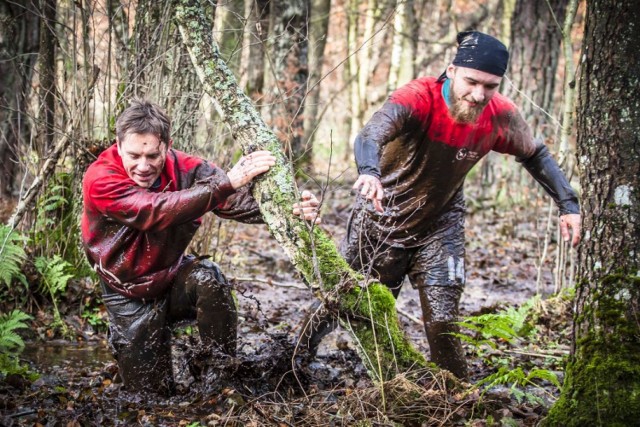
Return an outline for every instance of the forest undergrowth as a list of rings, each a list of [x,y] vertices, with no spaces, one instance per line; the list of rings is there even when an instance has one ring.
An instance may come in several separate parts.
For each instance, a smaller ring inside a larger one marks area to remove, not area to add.
[[[200,379],[192,366],[204,362],[199,352],[197,330],[193,325],[183,325],[175,331],[174,350],[178,394],[169,398],[128,392],[122,386],[106,343],[106,316],[94,278],[77,276],[64,268],[54,277],[69,275],[65,283],[46,288],[28,286],[45,281],[47,264],[38,268],[34,258],[25,264],[21,280],[2,285],[0,339],[3,359],[15,355],[13,369],[0,372],[0,425],[160,425],[165,426],[235,425],[250,426],[405,425],[536,426],[558,396],[570,343],[571,295],[567,289],[555,294],[551,255],[540,261],[544,246],[544,209],[534,210],[516,206],[475,209],[472,204],[467,223],[467,286],[461,302],[461,336],[472,371],[469,383],[461,383],[446,372],[427,370],[408,372],[382,384],[373,383],[367,375],[348,332],[338,329],[324,340],[315,358],[296,347],[299,325],[313,298],[264,226],[236,224],[211,218],[204,224],[212,232],[202,239],[236,289],[240,317],[238,357],[215,359],[220,372],[216,378]],[[417,292],[406,282],[397,303],[401,325],[418,349],[428,355]],[[337,242],[343,235],[350,208],[350,192],[340,188],[326,195],[322,226]],[[29,316],[10,318],[15,309]]]

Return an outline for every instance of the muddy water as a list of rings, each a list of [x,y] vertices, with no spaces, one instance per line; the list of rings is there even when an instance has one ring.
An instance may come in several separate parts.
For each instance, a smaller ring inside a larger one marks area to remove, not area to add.
[[[103,368],[105,364],[112,362],[113,358],[108,348],[104,343],[100,344],[90,344],[80,345],[67,342],[61,342],[57,343],[27,343],[22,354],[22,359],[28,361],[42,370],[48,370],[68,367],[72,369],[77,369],[81,367],[93,370]]]

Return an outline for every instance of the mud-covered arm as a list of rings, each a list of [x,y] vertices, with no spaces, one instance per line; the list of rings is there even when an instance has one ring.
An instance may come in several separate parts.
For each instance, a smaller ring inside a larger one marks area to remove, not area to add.
[[[143,231],[159,231],[176,224],[181,224],[198,219],[208,211],[223,203],[234,191],[228,179],[222,170],[218,169],[216,173],[204,179],[197,180],[193,187],[184,190],[164,192],[152,192],[138,186],[129,179],[101,179],[93,181],[88,189],[90,198],[95,210],[104,215],[124,225]]]
[[[240,188],[233,194],[226,199],[224,203],[214,208],[213,211],[217,216],[227,219],[234,220],[245,223],[264,223],[264,221],[257,202],[253,197],[251,191],[252,185],[247,185]]]
[[[380,178],[381,174],[379,165],[380,153],[380,149],[389,142],[395,139],[401,132],[406,122],[411,115],[411,111],[405,106],[389,101],[387,101],[372,117],[360,132],[356,138],[354,145],[354,152],[358,173],[374,176]]]
[[[578,198],[561,169],[545,145],[540,141],[536,143],[535,152],[531,156],[524,158],[521,157],[517,159],[525,168],[553,199],[558,207],[560,215],[573,214],[579,214],[580,210]]]

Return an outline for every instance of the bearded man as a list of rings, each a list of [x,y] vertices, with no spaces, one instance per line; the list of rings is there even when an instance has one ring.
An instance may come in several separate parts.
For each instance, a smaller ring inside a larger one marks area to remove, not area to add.
[[[497,92],[507,67],[509,53],[503,43],[489,35],[473,31],[458,34],[458,50],[453,61],[439,78],[429,77],[419,78],[394,91],[361,131],[355,142],[355,155],[359,176],[353,187],[358,191],[341,251],[351,266],[385,284],[397,298],[406,275],[418,291],[432,362],[463,379],[468,377],[466,359],[460,341],[452,333],[457,332],[458,309],[465,282],[465,241],[464,232],[465,208],[463,185],[466,176],[475,164],[491,150],[513,155],[544,188],[558,206],[562,236],[575,246],[579,243],[581,222],[578,199],[561,170],[543,143],[534,141],[531,131],[512,101]],[[335,327],[335,321],[319,309],[312,312],[303,328],[302,341],[313,352],[323,337]]]

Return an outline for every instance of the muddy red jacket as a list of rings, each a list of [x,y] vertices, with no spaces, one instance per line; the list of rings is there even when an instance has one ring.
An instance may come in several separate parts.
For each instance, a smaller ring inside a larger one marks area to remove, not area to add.
[[[429,234],[432,221],[448,208],[455,196],[460,193],[467,174],[478,161],[491,151],[514,155],[555,200],[562,214],[579,212],[577,196],[545,146],[534,141],[529,128],[513,103],[507,98],[499,94],[494,95],[475,124],[456,123],[449,114],[443,91],[443,83],[430,76],[414,80],[392,93],[386,103],[372,117],[355,140],[355,155],[359,173],[377,176],[384,187],[386,208],[381,215],[360,198],[356,200],[355,213],[365,213],[368,233],[381,241],[407,247],[420,246]]]
[[[164,168],[159,178],[159,184],[150,189],[139,187],[127,176],[115,144],[102,153],[88,169],[83,180],[83,195],[82,236],[85,250],[90,263],[107,285],[124,295],[137,298],[154,298],[160,296],[168,289],[178,270],[186,249],[201,223],[201,217],[210,210],[222,217],[247,222],[262,222],[258,207],[246,186],[236,192],[232,187],[225,172],[209,162],[173,149],[169,150]]]

